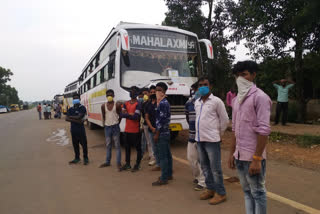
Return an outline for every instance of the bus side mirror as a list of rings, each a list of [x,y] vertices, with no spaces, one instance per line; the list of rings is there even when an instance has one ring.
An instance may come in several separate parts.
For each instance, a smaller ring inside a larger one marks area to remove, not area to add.
[[[123,29],[120,29],[119,32],[117,40],[117,48],[121,47],[122,49],[122,50],[126,51],[130,51],[130,47],[129,36],[127,31]]]
[[[207,52],[207,56],[209,59],[213,59],[213,49],[211,41],[207,39],[202,39],[198,41],[201,42],[205,44]]]

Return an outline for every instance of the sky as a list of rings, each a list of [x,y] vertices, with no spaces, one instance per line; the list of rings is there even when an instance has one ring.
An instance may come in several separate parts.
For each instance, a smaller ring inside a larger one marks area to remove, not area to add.
[[[92,0],[88,1],[80,0],[0,0],[0,66],[11,70],[14,74],[12,80],[9,84],[17,89],[19,98],[24,101],[52,100],[55,94],[62,94],[65,86],[71,82],[77,79],[85,65],[98,48],[113,27],[114,27],[121,21],[150,24],[160,24],[164,20],[167,9],[163,0],[121,0],[117,1],[105,0]],[[241,45],[234,53],[237,61],[249,58],[245,55],[246,51]]]

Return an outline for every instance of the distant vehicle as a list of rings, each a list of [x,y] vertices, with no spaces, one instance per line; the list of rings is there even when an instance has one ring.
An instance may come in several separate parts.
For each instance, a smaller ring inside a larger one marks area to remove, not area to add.
[[[6,106],[0,105],[0,113],[6,113],[10,111],[8,107]]]
[[[29,109],[29,105],[28,104],[24,104],[23,106],[23,110],[28,110]]]
[[[81,95],[81,102],[87,109],[89,127],[93,124],[103,126],[100,105],[107,100],[105,96],[107,88],[115,91],[117,101],[123,102],[129,100],[129,87],[136,86],[140,88],[153,86],[160,82],[164,82],[168,85],[167,98],[171,106],[171,119],[170,128],[173,136],[177,136],[178,132],[184,129],[188,129],[188,125],[184,111],[184,106],[190,95],[190,87],[202,74],[203,67],[201,54],[200,43],[204,43],[207,57],[209,59],[213,59],[212,43],[206,39],[199,40],[196,34],[174,27],[140,24],[126,23],[120,22],[120,24],[113,28],[105,40],[83,69],[79,78],[79,92]],[[122,120],[120,125],[123,132],[125,120]]]
[[[66,86],[64,91],[62,105],[62,111],[65,115],[66,114],[69,108],[73,106],[73,95],[78,93],[78,91],[79,81],[77,80],[71,83]]]
[[[11,104],[10,107],[11,111],[19,111],[20,109],[18,104]]]

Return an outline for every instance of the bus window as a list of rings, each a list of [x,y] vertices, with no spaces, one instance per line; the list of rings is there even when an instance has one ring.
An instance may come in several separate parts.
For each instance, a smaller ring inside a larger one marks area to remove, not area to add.
[[[98,73],[97,71],[96,78],[96,85],[99,85],[101,82],[101,71],[99,71]]]
[[[100,81],[101,83],[105,81],[105,76],[104,71],[105,67],[103,67],[100,71]]]
[[[108,69],[108,79],[114,78],[114,69],[115,65],[114,67],[115,61],[115,52],[111,54],[109,58]]]
[[[90,90],[91,89],[90,84],[90,80],[88,80],[86,84],[87,84],[87,90]]]
[[[97,74],[95,74],[92,78],[93,82],[92,87],[95,87],[97,85],[97,81],[96,80]]]
[[[108,65],[106,65],[103,70],[104,74],[104,81],[108,80],[109,79],[108,76]]]
[[[90,81],[90,88],[94,88],[94,79],[95,78],[91,77],[89,83]]]

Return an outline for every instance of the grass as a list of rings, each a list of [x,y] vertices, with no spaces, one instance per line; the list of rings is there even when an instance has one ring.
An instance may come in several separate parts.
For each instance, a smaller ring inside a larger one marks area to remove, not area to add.
[[[317,136],[305,134],[306,135],[298,136],[297,140],[297,144],[302,147],[312,147],[314,145],[320,145],[320,136]]]

